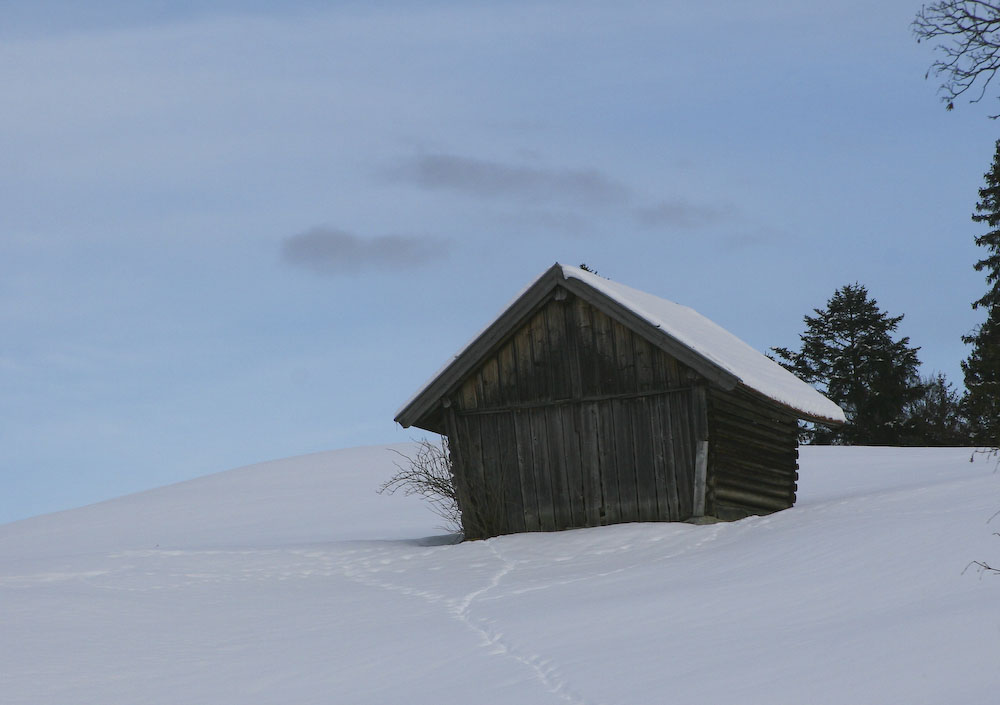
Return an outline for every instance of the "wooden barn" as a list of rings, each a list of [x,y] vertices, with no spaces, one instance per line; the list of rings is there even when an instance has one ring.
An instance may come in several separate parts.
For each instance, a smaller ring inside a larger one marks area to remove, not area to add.
[[[525,531],[544,531],[636,521],[678,521],[709,517],[728,520],[792,507],[797,490],[797,420],[843,424],[843,410],[806,383],[692,309],[599,277],[583,269],[557,264],[548,269],[400,409],[395,421],[448,436],[464,532],[468,539]]]

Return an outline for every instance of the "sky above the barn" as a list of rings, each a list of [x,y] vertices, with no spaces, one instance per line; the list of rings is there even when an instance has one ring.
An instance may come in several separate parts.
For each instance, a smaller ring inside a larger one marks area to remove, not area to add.
[[[556,261],[588,265],[614,280],[694,308],[758,349],[797,345],[803,317],[847,283],[861,282],[919,348],[924,373],[943,371],[957,385],[966,348],[959,339],[982,319],[969,305],[985,291],[970,216],[998,134],[992,101],[946,113],[925,73],[934,53],[913,40],[908,27],[920,2],[767,3],[595,2],[148,2],[0,3],[0,161],[0,523],[254,462],[339,447],[400,441],[413,436],[391,421],[397,407],[532,279]]]

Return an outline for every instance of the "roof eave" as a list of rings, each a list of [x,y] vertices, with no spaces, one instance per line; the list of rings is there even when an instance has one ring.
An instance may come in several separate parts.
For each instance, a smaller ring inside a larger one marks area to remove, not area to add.
[[[499,315],[487,328],[456,355],[450,364],[424,386],[397,414],[394,420],[405,428],[412,426],[423,428],[420,424],[428,414],[433,413],[436,406],[495,345],[499,344],[509,331],[514,329],[557,286],[565,282],[561,265],[556,263],[545,272]]]
[[[772,398],[753,388],[741,383],[740,388],[757,398],[776,407],[786,411],[800,420],[822,424],[828,426],[840,426],[846,422],[842,419],[837,419],[805,411],[785,402]]]
[[[547,270],[501,313],[487,328],[468,344],[397,413],[395,421],[405,428],[413,426],[439,432],[438,426],[432,418],[441,400],[451,393],[472,370],[481,361],[531,314],[557,286],[561,286],[636,333],[724,390],[730,391],[740,386],[801,419],[830,426],[843,425],[843,420],[808,413],[766,395],[744,384],[739,377],[698,353],[656,325],[605,293],[574,277],[566,277],[561,264],[557,263]]]

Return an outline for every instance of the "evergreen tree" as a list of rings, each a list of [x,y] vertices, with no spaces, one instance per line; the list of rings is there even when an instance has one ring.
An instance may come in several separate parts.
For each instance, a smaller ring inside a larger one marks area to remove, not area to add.
[[[921,379],[921,396],[911,402],[906,409],[902,445],[917,446],[967,446],[971,444],[971,431],[964,417],[960,397],[942,373]]]
[[[823,310],[815,309],[816,317],[805,315],[806,331],[800,337],[802,344],[800,351],[794,352],[784,348],[772,348],[784,366],[806,381],[816,386],[844,409],[848,422],[838,430],[819,427],[805,430],[805,439],[817,443],[892,445],[902,443],[905,430],[905,409],[922,394],[917,371],[918,365],[917,348],[910,348],[908,336],[896,341],[892,336],[903,316],[891,317],[880,310],[863,285],[855,283],[838,289]]]
[[[974,443],[1000,448],[1000,140],[998,140],[991,168],[985,175],[986,186],[979,190],[980,201],[972,218],[976,223],[986,223],[991,231],[975,238],[976,245],[986,248],[988,254],[974,265],[976,271],[986,271],[988,289],[984,296],[972,303],[973,309],[984,308],[988,318],[969,335],[963,337],[963,342],[974,345],[970,355],[962,364],[967,392],[963,402],[972,429]]]

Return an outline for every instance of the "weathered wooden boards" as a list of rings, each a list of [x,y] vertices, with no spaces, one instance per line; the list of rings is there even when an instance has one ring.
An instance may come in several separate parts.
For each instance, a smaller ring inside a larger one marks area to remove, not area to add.
[[[736,518],[752,514],[761,514],[787,508],[794,504],[797,486],[797,418],[745,392],[731,394],[712,389],[709,393],[709,409],[711,470],[708,485],[708,503],[711,513],[721,518]]]
[[[679,520],[692,515],[694,458],[696,452],[695,375],[650,343],[575,296],[563,292],[534,313],[466,379],[449,403],[448,423],[456,468],[465,491],[460,492],[467,536],[476,537],[527,530],[548,530],[632,521]]]
[[[509,333],[454,390],[444,405],[466,536],[472,538],[523,531],[551,530],[634,521],[674,521],[707,514],[729,519],[786,508],[794,503],[797,475],[797,420],[786,411],[744,390],[723,391],[646,339],[565,289],[559,289]]]

